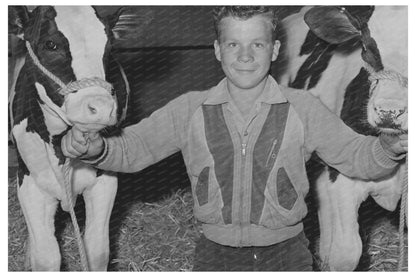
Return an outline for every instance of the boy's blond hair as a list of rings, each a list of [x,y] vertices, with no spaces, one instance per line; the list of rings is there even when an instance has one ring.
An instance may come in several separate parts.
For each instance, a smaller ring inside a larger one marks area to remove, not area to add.
[[[218,41],[220,38],[220,29],[219,24],[222,19],[228,17],[232,17],[237,19],[246,20],[253,17],[257,15],[261,15],[269,19],[272,26],[272,39],[275,40],[276,34],[276,29],[279,21],[277,14],[277,8],[270,6],[224,6],[220,7],[216,7],[213,9],[214,23],[214,27]]]

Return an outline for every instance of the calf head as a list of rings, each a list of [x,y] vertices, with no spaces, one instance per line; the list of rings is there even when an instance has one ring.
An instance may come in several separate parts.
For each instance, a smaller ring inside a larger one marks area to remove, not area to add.
[[[28,52],[25,65],[22,69],[18,78],[16,88],[16,93],[21,95],[16,100],[25,103],[31,98],[35,97],[39,99],[39,103],[48,103],[52,106],[52,110],[57,114],[67,123],[80,126],[81,129],[97,131],[103,127],[116,124],[125,112],[127,105],[128,84],[123,70],[119,64],[115,63],[117,69],[108,74],[109,67],[114,65],[115,60],[111,55],[111,45],[108,40],[111,27],[115,27],[114,19],[111,24],[104,18],[97,18],[97,13],[92,7],[80,6],[40,6],[29,12],[25,6],[9,7],[9,31],[25,40]],[[23,111],[14,110],[15,124],[28,117],[29,110]],[[117,114],[117,107],[121,108]]]
[[[340,44],[355,39],[361,42],[362,47],[362,51],[361,55],[364,63],[364,67],[370,76],[368,81],[370,84],[369,99],[367,107],[367,122],[381,132],[394,133],[407,131],[407,78],[394,70],[385,70],[377,43],[372,37],[368,25],[369,19],[374,11],[374,7],[368,7],[364,6],[356,7],[345,7],[323,6],[313,8],[305,14],[305,21],[316,36],[332,44]]]
[[[370,78],[372,82],[372,84],[370,91],[370,98],[367,107],[367,119],[370,124],[381,132],[391,134],[398,134],[407,132],[408,128],[408,104],[407,97],[408,93],[407,84],[407,78],[396,72],[388,71],[384,71],[373,74]]]

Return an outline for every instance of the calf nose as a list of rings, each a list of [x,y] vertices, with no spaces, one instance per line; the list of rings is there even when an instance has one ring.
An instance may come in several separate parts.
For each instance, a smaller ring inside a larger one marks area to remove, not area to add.
[[[379,106],[374,108],[378,116],[382,119],[390,119],[395,120],[397,119],[407,111],[407,109],[406,108],[398,109],[393,109],[385,107],[381,107]]]
[[[385,117],[395,119],[399,118],[402,115],[407,111],[407,104],[406,102],[401,100],[402,99],[384,99],[383,98],[376,100],[374,103],[374,108],[377,115],[381,117]]]
[[[88,114],[93,116],[94,115],[98,113],[98,108],[96,104],[94,103],[88,103],[87,106],[87,112]]]
[[[106,124],[114,124],[114,102],[111,97],[102,97],[93,97],[87,101],[84,108],[86,116],[97,123]]]

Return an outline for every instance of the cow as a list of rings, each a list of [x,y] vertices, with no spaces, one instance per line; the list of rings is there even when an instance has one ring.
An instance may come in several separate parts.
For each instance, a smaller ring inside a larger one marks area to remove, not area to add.
[[[9,6],[9,33],[23,40],[27,50],[25,55],[19,58],[13,79],[10,106],[11,132],[18,151],[17,194],[27,224],[29,236],[29,259],[32,271],[60,271],[61,257],[55,234],[54,216],[59,203],[64,211],[68,211],[74,204],[78,194],[82,194],[85,203],[86,217],[84,238],[86,255],[89,270],[106,270],[109,258],[109,221],[117,189],[117,177],[115,173],[101,171],[76,160],[67,161],[63,155],[60,146],[61,137],[73,126],[83,131],[87,136],[106,129],[106,134],[111,134],[106,127],[119,125],[125,115],[128,99],[129,86],[123,69],[111,53],[111,44],[118,32],[123,32],[127,22],[120,20],[123,10],[119,9],[110,14],[105,11],[99,14],[102,9],[85,6],[40,6],[31,11],[23,6]],[[65,186],[70,186],[68,190],[71,195],[67,196]],[[67,168],[63,170],[65,163]]]
[[[347,6],[343,7],[329,6],[305,7],[298,13],[289,16],[282,21],[282,28],[286,46],[283,51],[279,79],[281,84],[296,88],[303,89],[319,98],[329,109],[341,117],[344,122],[357,132],[367,135],[377,135],[381,132],[390,133],[398,133],[407,132],[407,7],[403,6]],[[382,207],[390,211],[394,211],[401,196],[401,185],[406,165],[402,164],[393,175],[381,180],[357,180],[341,174],[334,169],[324,165],[314,154],[308,164],[309,172],[313,171],[312,185],[316,190],[318,201],[318,212],[320,232],[319,247],[319,255],[326,269],[338,271],[351,271],[356,268],[362,253],[362,243],[359,233],[358,210],[362,202],[370,195]]]

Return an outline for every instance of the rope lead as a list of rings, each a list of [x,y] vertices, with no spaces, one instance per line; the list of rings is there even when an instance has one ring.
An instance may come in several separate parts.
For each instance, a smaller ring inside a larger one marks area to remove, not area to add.
[[[71,178],[70,174],[71,172],[70,160],[68,157],[63,165],[65,188],[66,197],[68,201],[70,217],[73,225],[76,238],[80,255],[81,265],[83,271],[89,271],[87,256],[85,248],[77,220],[74,210],[74,204],[72,200],[72,187],[70,182]]]

